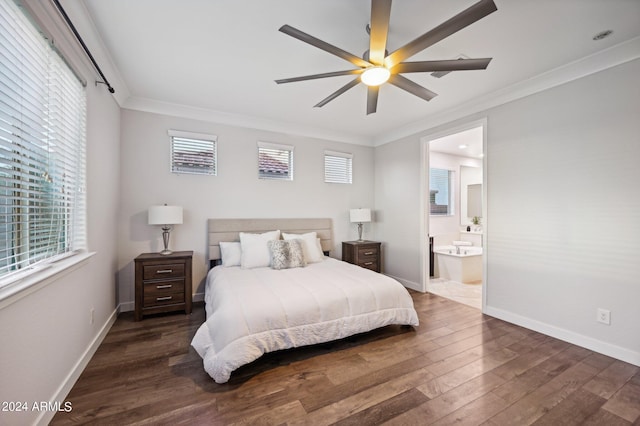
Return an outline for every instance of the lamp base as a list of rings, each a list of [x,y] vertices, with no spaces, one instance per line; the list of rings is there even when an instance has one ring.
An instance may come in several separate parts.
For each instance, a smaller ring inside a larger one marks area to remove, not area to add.
[[[163,232],[162,234],[163,238],[164,248],[160,253],[162,255],[168,255],[172,253],[172,251],[168,249],[168,247],[170,236],[171,227],[167,225],[166,225],[162,227]]]
[[[364,241],[362,237],[363,223],[358,223],[358,241]]]

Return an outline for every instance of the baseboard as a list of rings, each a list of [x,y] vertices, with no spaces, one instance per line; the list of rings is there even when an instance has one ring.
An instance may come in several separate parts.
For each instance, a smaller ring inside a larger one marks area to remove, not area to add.
[[[400,278],[389,274],[384,274],[398,281],[404,286],[408,288],[419,292],[423,292],[422,287],[419,283],[418,283]]]
[[[192,302],[199,302],[204,301],[204,293],[195,293],[197,294],[193,294]]]
[[[511,312],[489,306],[485,306],[483,313],[491,316],[541,333],[561,340],[614,358],[640,367],[640,353],[586,336],[555,326],[515,314]]]
[[[56,401],[63,403],[65,399],[93,356],[115,322],[120,311],[120,305],[112,313],[99,332],[76,363],[61,385],[51,398],[50,401]],[[57,411],[44,410],[36,420],[35,424],[40,425],[48,425],[55,415]]]

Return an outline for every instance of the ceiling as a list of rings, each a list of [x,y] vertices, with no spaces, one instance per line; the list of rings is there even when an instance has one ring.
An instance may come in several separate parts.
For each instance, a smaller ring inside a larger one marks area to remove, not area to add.
[[[461,157],[466,157],[479,159],[483,157],[483,127],[475,127],[470,129],[462,131],[436,139],[431,140],[429,144],[429,150],[432,152],[438,152]]]
[[[116,99],[125,108],[171,113],[227,123],[366,144],[377,144],[438,123],[469,111],[472,105],[489,105],[509,98],[508,93],[528,93],[555,84],[640,56],[640,0],[495,0],[497,11],[412,57],[411,61],[445,59],[454,59],[462,54],[472,58],[493,57],[486,70],[453,72],[438,80],[427,73],[406,75],[412,80],[439,94],[429,103],[391,85],[381,86],[377,113],[366,116],[366,88],[360,84],[321,108],[312,107],[354,77],[345,76],[278,85],[273,80],[278,79],[354,68],[348,62],[279,32],[278,28],[286,23],[360,57],[368,47],[368,36],[365,30],[370,14],[370,0],[134,0],[83,0],[85,16],[89,14],[89,22],[82,27],[96,33],[82,35],[93,41],[89,49],[99,51],[98,58],[116,92]],[[387,47],[393,51],[472,5],[477,0],[396,0],[392,6]],[[613,35],[594,42],[593,36],[604,30],[613,30]],[[74,7],[75,0],[61,0],[63,7]],[[624,52],[613,56],[616,49]]]

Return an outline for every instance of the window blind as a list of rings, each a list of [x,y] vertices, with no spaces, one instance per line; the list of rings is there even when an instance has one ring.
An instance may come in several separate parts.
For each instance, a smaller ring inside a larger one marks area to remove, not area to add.
[[[258,171],[260,179],[293,180],[293,153],[294,147],[289,145],[283,145],[264,142],[258,142]]]
[[[1,0],[0,8],[0,287],[8,282],[5,276],[41,261],[58,257],[68,252],[86,248],[85,199],[85,138],[86,104],[84,87],[62,59],[47,42],[12,0]]]
[[[332,151],[325,151],[324,156],[325,180],[326,183],[337,183],[352,184],[352,161],[353,155],[348,153],[344,153]]]
[[[208,175],[217,175],[217,136],[187,132],[183,132],[171,130],[169,132],[171,139],[171,171],[175,173],[203,174]]]

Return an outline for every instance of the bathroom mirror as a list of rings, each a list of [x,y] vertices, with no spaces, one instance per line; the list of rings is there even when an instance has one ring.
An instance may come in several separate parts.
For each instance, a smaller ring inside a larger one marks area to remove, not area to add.
[[[467,215],[469,218],[478,217],[482,217],[482,184],[471,184],[467,186]]]
[[[460,168],[460,220],[460,224],[465,227],[472,224],[472,218],[475,216],[482,217],[482,184],[483,176],[482,167],[478,167],[463,165]]]

